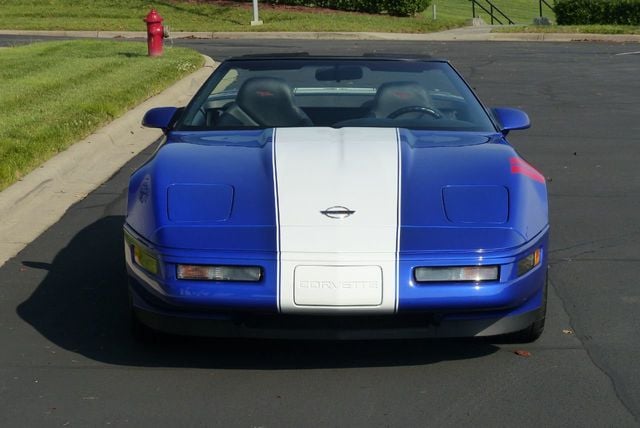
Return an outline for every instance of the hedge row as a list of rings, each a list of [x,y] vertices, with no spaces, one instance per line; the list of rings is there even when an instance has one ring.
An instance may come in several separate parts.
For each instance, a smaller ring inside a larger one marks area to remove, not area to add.
[[[264,2],[271,4],[291,5],[300,6],[329,8],[338,10],[363,12],[375,14],[382,12],[382,5],[383,1],[375,0],[267,0]]]
[[[411,16],[424,11],[429,7],[431,0],[387,0],[382,3],[386,3],[385,8],[387,12],[391,15],[396,16]]]
[[[377,14],[384,12],[394,16],[410,16],[423,11],[427,9],[431,0],[266,0],[266,3],[275,4],[316,7],[320,7],[348,11],[353,11]]]
[[[614,25],[640,25],[640,0],[555,0],[554,10],[558,25],[587,25],[591,24]]]

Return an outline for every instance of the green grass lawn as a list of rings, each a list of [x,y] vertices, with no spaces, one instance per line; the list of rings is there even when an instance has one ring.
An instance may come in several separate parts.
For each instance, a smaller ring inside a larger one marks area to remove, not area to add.
[[[153,3],[146,0],[0,0],[0,29],[62,30],[113,30],[142,31],[145,27],[142,19],[153,5],[165,19],[165,23],[174,31],[360,31],[405,32],[411,33],[436,31],[459,26],[472,17],[470,0],[431,0],[437,11],[437,20],[432,19],[433,11],[431,7],[419,16],[406,18],[343,12],[326,13],[293,11],[283,8],[273,9],[262,4],[260,17],[265,23],[261,26],[250,26],[252,12],[249,4],[225,5],[181,0],[159,0]],[[538,14],[538,0],[493,0],[494,4],[518,24],[529,24]],[[477,7],[479,15],[489,24],[489,16]],[[545,7],[545,16],[556,18],[549,9]]]
[[[165,19],[165,23],[174,31],[329,31],[362,31],[419,33],[438,31],[464,25],[472,16],[471,2],[467,0],[432,0],[437,12],[437,20],[433,20],[433,7],[415,17],[404,18],[335,11],[331,12],[299,11],[283,8],[269,8],[261,1],[261,18],[265,24],[261,26],[251,26],[252,12],[249,3],[227,4],[223,5],[192,0],[159,0],[153,3],[144,0],[0,0],[0,29],[53,30],[101,30],[142,31],[146,28],[142,19],[153,5]],[[533,19],[539,15],[539,0],[492,0],[510,19],[523,26],[498,28],[493,31],[510,32],[577,32],[611,34],[639,34],[639,27],[619,26],[532,26]],[[555,15],[547,6],[543,6],[543,15],[555,22]],[[477,13],[485,22],[490,23],[489,15],[477,7]]]
[[[518,24],[531,24],[534,18],[539,16],[539,4],[538,0],[491,0],[494,5],[504,12],[507,16]],[[432,4],[436,4],[437,15],[445,19],[452,19],[462,17],[468,19],[472,16],[472,9],[470,0],[432,0]],[[555,22],[555,15],[548,7],[543,6],[543,15]],[[476,7],[478,15],[483,18],[486,23],[490,24],[490,18],[488,14]],[[552,0],[547,0],[548,4],[553,4]],[[431,15],[433,11],[427,11],[427,14]]]
[[[265,23],[261,26],[251,26],[252,12],[248,4],[225,6],[195,2],[163,0],[152,2],[144,0],[0,0],[0,29],[60,30],[115,30],[142,31],[146,28],[142,18],[148,13],[152,4],[165,19],[165,23],[174,31],[370,31],[393,32],[430,32],[464,25],[464,19],[470,17],[470,11],[463,17],[458,16],[442,17],[436,21],[424,16],[401,18],[380,15],[340,12],[321,13],[317,12],[302,12],[262,7],[260,17]]]
[[[161,58],[146,57],[146,44],[109,41],[65,41],[40,43],[12,48],[0,49],[0,127],[0,191],[57,153],[151,96],[158,93],[171,83],[201,66],[204,60],[195,51],[179,48],[169,48]]]

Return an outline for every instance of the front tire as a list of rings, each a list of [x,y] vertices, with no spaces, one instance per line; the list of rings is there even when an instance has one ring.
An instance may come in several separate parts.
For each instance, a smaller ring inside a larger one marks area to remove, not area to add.
[[[144,344],[151,344],[159,342],[159,332],[153,329],[142,322],[137,315],[133,305],[133,300],[131,294],[129,294],[129,305],[130,327],[130,331],[132,336],[135,341]]]

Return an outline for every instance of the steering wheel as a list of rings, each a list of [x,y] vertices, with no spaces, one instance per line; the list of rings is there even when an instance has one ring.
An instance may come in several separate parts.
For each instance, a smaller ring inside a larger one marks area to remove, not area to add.
[[[408,106],[400,108],[389,114],[386,118],[394,119],[402,115],[414,112],[420,113],[424,113],[428,114],[437,119],[440,119],[442,116],[442,114],[432,108],[428,107],[415,105],[416,106]]]

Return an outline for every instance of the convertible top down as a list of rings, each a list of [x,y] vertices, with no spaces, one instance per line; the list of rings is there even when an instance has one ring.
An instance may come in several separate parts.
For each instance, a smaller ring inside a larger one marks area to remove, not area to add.
[[[129,280],[134,333],[146,338],[156,331],[196,335],[291,338],[363,338],[480,336],[506,334],[523,341],[535,340],[542,332],[545,318],[548,229],[546,179],[522,158],[504,138],[510,130],[529,128],[529,117],[519,110],[506,108],[486,109],[452,66],[444,60],[370,57],[293,56],[238,57],[223,62],[185,108],[161,107],[148,112],[142,124],[165,130],[155,154],[131,176],[125,226],[125,253]]]

